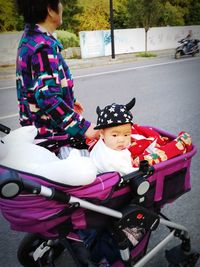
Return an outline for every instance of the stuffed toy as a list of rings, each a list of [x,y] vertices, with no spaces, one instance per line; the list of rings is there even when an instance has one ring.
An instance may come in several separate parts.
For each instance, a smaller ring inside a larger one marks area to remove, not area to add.
[[[4,166],[9,167],[14,169],[32,174],[38,175],[48,179],[59,183],[66,184],[71,186],[75,186],[86,185],[92,183],[96,178],[97,172],[96,168],[89,157],[84,157],[80,154],[78,149],[73,149],[70,153],[68,158],[60,160],[55,154],[51,152],[47,149],[40,146],[34,144],[34,138],[38,132],[34,126],[25,126],[12,131],[7,136],[3,137],[0,143],[0,164]]]

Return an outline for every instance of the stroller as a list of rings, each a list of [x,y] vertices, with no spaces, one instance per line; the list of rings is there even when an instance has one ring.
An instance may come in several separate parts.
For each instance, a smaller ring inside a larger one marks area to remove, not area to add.
[[[139,267],[144,266],[172,240],[177,237],[181,244],[165,252],[170,267],[185,266],[195,266],[199,258],[200,254],[192,250],[188,231],[183,225],[172,222],[161,213],[163,206],[174,201],[179,197],[191,189],[190,180],[190,168],[191,160],[197,151],[194,145],[192,150],[185,154],[158,164],[153,167],[148,165],[148,161],[141,161],[139,170],[122,177],[116,172],[108,172],[97,176],[96,180],[91,184],[83,186],[67,186],[30,173],[23,172],[0,165],[0,205],[3,216],[10,224],[12,230],[28,233],[21,242],[18,249],[18,259],[22,266],[30,267],[34,266],[51,267],[56,266],[57,260],[66,250],[73,260],[75,266],[95,266],[128,267],[132,266]],[[152,231],[156,230],[159,224],[166,226],[169,230],[169,234],[157,245],[147,253],[147,250]],[[137,244],[133,244],[131,237],[131,229],[142,229],[143,233]],[[94,231],[95,235],[90,245],[83,245],[85,231]],[[152,127],[162,135],[173,139],[174,135],[154,127]],[[1,124],[0,130],[9,134],[9,129]]]

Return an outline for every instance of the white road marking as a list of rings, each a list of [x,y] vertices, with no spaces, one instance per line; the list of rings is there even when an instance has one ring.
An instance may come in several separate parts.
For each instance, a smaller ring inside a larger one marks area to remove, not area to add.
[[[10,89],[15,88],[17,87],[15,86],[9,86],[7,87],[1,87],[0,90]]]
[[[135,67],[126,68],[117,70],[109,71],[105,72],[95,73],[83,75],[77,76],[73,78],[78,79],[86,77],[99,76],[110,74],[117,73],[121,72],[120,73],[124,72],[129,71],[140,69],[143,69],[153,67],[161,66],[171,64],[180,63],[184,61],[189,61],[194,60],[199,58],[192,58],[190,59],[184,59],[177,61],[172,61],[160,63],[146,65]]]
[[[126,68],[117,70],[109,71],[105,72],[93,73],[84,75],[76,76],[75,75],[74,79],[78,79],[88,77],[92,77],[99,76],[116,73],[130,71],[139,69],[143,69],[153,67],[161,66],[171,64],[180,63],[184,61],[189,61],[194,60],[199,58],[192,58],[190,59],[184,59],[171,61],[167,62],[152,64],[142,66]],[[18,113],[14,113],[16,114],[11,114],[6,116],[0,117],[0,120],[2,120],[18,116]],[[15,88],[15,86],[11,86],[9,87],[4,87],[0,88],[0,90],[10,89]]]
[[[19,113],[14,113],[16,114],[12,114],[5,116],[0,117],[0,120],[4,120],[10,118],[16,117],[19,116]]]
[[[151,67],[164,66],[164,65],[180,63],[186,61],[198,60],[200,58],[187,58],[189,59],[184,59],[171,61],[167,62],[158,63],[146,65],[135,67],[133,67],[121,69],[110,71],[108,71],[96,73],[85,74],[85,75],[74,76],[73,79],[79,79],[87,77],[103,76],[104,75],[116,73],[120,73],[124,72],[129,71],[140,69],[151,68]],[[11,89],[16,88],[16,86],[10,86],[6,87],[1,87],[0,90]]]

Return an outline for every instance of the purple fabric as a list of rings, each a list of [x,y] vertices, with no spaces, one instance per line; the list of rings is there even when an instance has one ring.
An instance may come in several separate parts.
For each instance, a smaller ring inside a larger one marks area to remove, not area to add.
[[[59,203],[55,201],[44,199],[46,198],[39,196],[22,194],[16,198],[10,200],[0,199],[0,207],[3,215],[10,223],[12,229],[17,231],[32,232],[40,233],[46,236],[56,236],[58,232],[49,230],[58,224],[66,220],[70,215],[63,215],[58,218],[51,218],[52,216],[54,217],[68,205]],[[44,179],[40,177],[27,174],[19,172],[19,173],[22,178],[37,182],[43,185],[56,188],[72,195],[76,197],[94,199],[104,200],[108,197],[113,186],[118,183],[119,179],[119,175],[115,172],[107,173],[97,177],[97,179],[91,184],[86,186],[78,187],[70,187],[59,184],[53,183]],[[74,229],[82,229],[87,227],[84,210],[80,208],[73,213],[71,217],[73,223]],[[8,171],[9,169],[2,166],[0,169],[0,176],[4,173]],[[122,191],[123,193],[129,191],[128,189]]]
[[[191,161],[192,157],[196,154],[197,150],[196,146],[194,144],[193,147],[192,151],[174,158],[161,162],[158,164],[154,165],[155,170],[154,175],[152,175],[149,179],[150,182],[156,181],[156,190],[154,198],[154,201],[161,201],[162,199],[163,189],[165,178],[166,176],[171,174],[181,169],[186,168],[187,170],[185,177],[185,189],[184,187],[185,192],[186,192],[191,189],[190,178],[190,169]],[[166,136],[172,139],[176,138],[176,136],[168,132],[155,127],[151,127],[156,131],[159,132],[161,135]],[[149,127],[151,126],[146,126]]]

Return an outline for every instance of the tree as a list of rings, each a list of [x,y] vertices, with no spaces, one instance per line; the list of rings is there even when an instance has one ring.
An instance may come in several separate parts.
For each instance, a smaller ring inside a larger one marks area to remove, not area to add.
[[[14,7],[13,1],[11,0],[0,0],[0,30],[1,32],[6,31],[11,31],[16,29],[17,22],[15,18]]]
[[[117,29],[124,29],[128,27],[128,22],[127,24],[128,19],[127,6],[127,0],[122,0],[118,2],[116,0],[114,3],[114,13],[113,11],[114,19],[114,28]]]
[[[76,14],[80,14],[83,12],[83,8],[82,7],[78,5],[78,0],[62,0],[63,8],[63,22],[61,27],[60,28],[64,30],[66,30],[77,33],[78,29],[80,25],[80,23],[76,16],[78,15]]]
[[[127,3],[128,21],[128,25],[131,27],[141,27],[145,29],[145,54],[147,51],[147,34],[150,27],[157,26],[160,16],[161,12],[162,14],[163,6],[159,0],[128,0]]]
[[[200,0],[192,0],[189,7],[188,15],[186,17],[186,24],[189,25],[199,25],[200,23]]]
[[[90,5],[86,5],[85,4],[83,13],[77,16],[78,20],[79,18],[80,24],[79,31],[100,30],[104,30],[109,29],[110,25],[109,20],[109,2],[108,0],[106,1],[95,1]]]
[[[189,12],[189,8],[191,3],[191,0],[169,0],[167,1],[163,1],[163,10],[159,24],[159,26],[164,26],[168,25],[173,26],[182,26],[186,24],[185,22],[185,18],[186,18]]]

